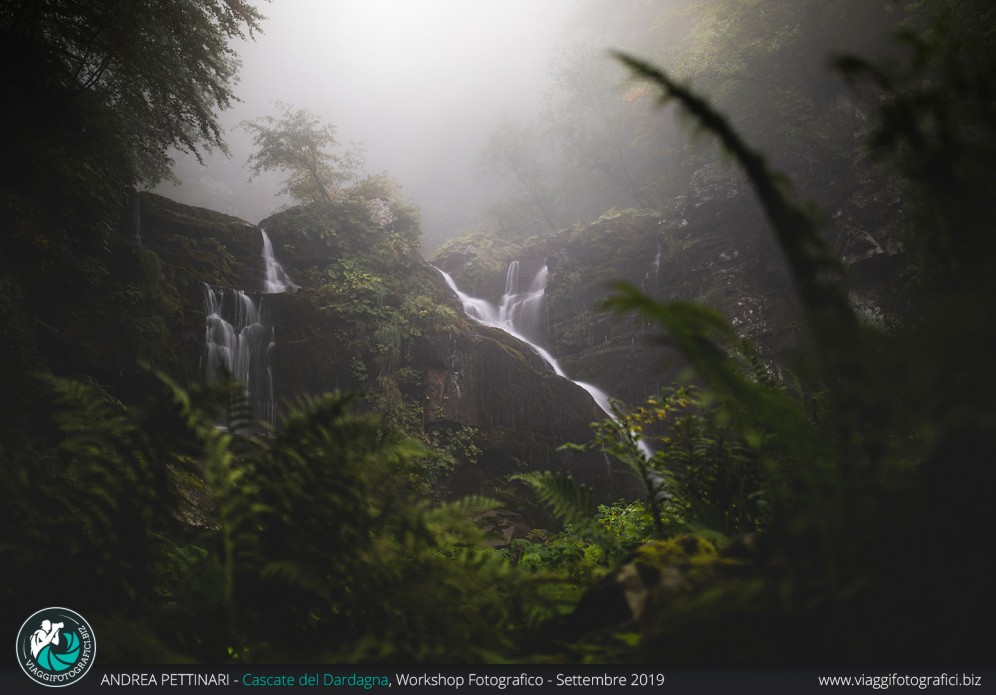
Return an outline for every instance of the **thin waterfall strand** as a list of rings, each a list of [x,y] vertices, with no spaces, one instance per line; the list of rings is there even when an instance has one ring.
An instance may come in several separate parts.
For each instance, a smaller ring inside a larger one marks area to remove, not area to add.
[[[276,294],[298,289],[281,265],[275,258],[271,241],[265,229],[261,228],[263,244],[264,278],[264,284],[263,293],[268,294]]]

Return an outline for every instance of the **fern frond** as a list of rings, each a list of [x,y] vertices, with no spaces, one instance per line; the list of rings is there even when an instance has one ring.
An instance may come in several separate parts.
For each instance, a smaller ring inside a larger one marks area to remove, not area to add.
[[[542,503],[550,507],[555,516],[565,523],[578,524],[588,524],[596,512],[592,488],[582,484],[576,484],[571,476],[550,471],[535,471],[508,476],[510,480],[518,480],[527,484],[534,492]]]
[[[328,598],[328,583],[321,578],[315,575],[307,565],[287,560],[281,560],[266,563],[261,569],[258,575],[264,580],[275,580],[289,587],[298,588],[320,597]]]
[[[502,503],[494,499],[479,495],[472,495],[431,508],[427,511],[424,518],[428,523],[446,523],[454,521],[467,521],[479,514],[501,507]]]

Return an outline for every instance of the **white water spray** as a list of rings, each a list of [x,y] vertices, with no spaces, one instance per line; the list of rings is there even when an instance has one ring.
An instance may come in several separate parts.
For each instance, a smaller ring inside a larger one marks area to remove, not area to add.
[[[273,424],[276,418],[272,369],[270,361],[272,351],[276,344],[273,323],[268,315],[266,296],[298,288],[275,258],[270,240],[266,232],[262,230],[264,271],[263,294],[258,305],[245,291],[216,287],[204,283],[204,309],[206,317],[204,370],[208,381],[214,381],[226,372],[241,384],[252,405],[255,417]]]
[[[641,283],[641,290],[648,291],[647,285],[652,281],[652,287],[649,289],[656,292],[659,287],[659,277],[663,246],[662,241],[659,237],[657,243],[657,252],[646,273],[644,279]]]
[[[253,407],[255,416],[271,422],[274,413],[272,376],[269,366],[269,355],[274,344],[272,326],[262,320],[260,311],[253,299],[243,291],[214,287],[204,283],[204,299],[206,319],[205,343],[206,347],[204,367],[208,381],[215,381],[226,372],[241,384]]]
[[[282,293],[299,288],[293,283],[281,265],[275,258],[271,241],[266,233],[265,229],[261,228],[263,244],[264,278],[264,293],[269,294]]]
[[[139,247],[143,247],[141,235],[141,198],[136,194],[133,209],[133,225],[135,232],[135,237],[136,243]]]
[[[612,407],[610,396],[593,385],[569,378],[551,352],[536,343],[524,334],[523,323],[528,327],[537,327],[548,275],[548,268],[545,262],[531,283],[528,292],[518,293],[519,261],[513,261],[508,269],[505,291],[497,308],[486,300],[473,297],[462,292],[448,273],[438,268],[446,283],[456,294],[462,305],[467,316],[478,323],[494,327],[504,331],[526,344],[548,364],[558,376],[568,379],[589,393],[598,407],[614,420],[620,422]],[[648,459],[653,456],[653,451],[641,438],[637,443],[640,452]]]

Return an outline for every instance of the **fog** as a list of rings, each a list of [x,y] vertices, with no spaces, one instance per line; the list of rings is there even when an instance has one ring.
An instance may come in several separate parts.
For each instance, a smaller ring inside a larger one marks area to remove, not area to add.
[[[182,201],[225,211],[256,222],[287,200],[274,198],[281,176],[266,176],[249,183],[245,161],[251,149],[250,137],[238,127],[241,121],[275,113],[274,100],[309,110],[324,121],[336,125],[339,142],[364,141],[368,173],[389,172],[423,211],[423,228],[434,236],[454,234],[473,221],[495,183],[479,180],[474,163],[490,131],[502,115],[525,119],[536,112],[547,88],[551,56],[581,5],[569,0],[296,0],[261,6],[267,17],[261,36],[235,46],[243,62],[237,93],[241,101],[220,115],[232,156],[206,156],[206,167],[199,167],[193,157],[177,153],[175,173],[183,182],[182,186],[162,185],[157,191]]]

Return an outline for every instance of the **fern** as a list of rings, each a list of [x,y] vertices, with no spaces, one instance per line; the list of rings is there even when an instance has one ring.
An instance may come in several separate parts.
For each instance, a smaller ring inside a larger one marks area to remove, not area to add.
[[[589,538],[607,552],[616,556],[622,551],[615,537],[594,520],[596,510],[592,489],[583,483],[577,485],[571,476],[550,471],[535,471],[508,476],[510,480],[518,480],[527,484],[534,492],[542,503],[550,507],[553,514],[564,523],[573,526],[576,531]]]
[[[548,505],[556,516],[566,523],[583,524],[594,515],[595,508],[592,488],[584,484],[575,484],[571,476],[548,471],[536,471],[509,476],[509,480],[518,480],[526,483],[537,495],[542,503]]]
[[[421,444],[384,427],[376,416],[352,412],[353,397],[336,394],[303,398],[289,408],[269,437],[244,436],[238,419],[225,428],[215,425],[217,406],[241,397],[241,392],[216,384],[188,391],[162,376],[141,406],[124,407],[95,385],[54,379],[49,382],[56,402],[57,447],[38,456],[26,449],[7,456],[9,472],[1,482],[14,511],[3,518],[3,549],[15,560],[4,571],[6,598],[52,595],[59,578],[44,547],[44,539],[61,538],[70,557],[91,569],[77,580],[78,601],[104,632],[103,641],[114,661],[274,661],[369,660],[470,662],[511,658],[516,652],[514,636],[563,609],[563,602],[548,593],[554,578],[519,571],[486,544],[472,517],[497,503],[474,496],[434,507],[410,497],[409,475],[433,453]],[[200,509],[209,516],[188,524],[190,499],[177,494],[178,482],[209,499]],[[144,637],[136,638],[115,616],[143,621]]]
[[[753,186],[788,262],[790,272],[824,357],[832,360],[834,355],[852,354],[859,345],[846,342],[857,338],[858,324],[841,284],[842,269],[819,234],[815,211],[794,201],[788,181],[784,175],[772,171],[761,154],[750,148],[733,129],[725,118],[711,107],[709,103],[659,69],[642,60],[617,51],[614,55],[636,75],[658,86],[662,91],[661,102],[676,101],[705,129],[718,138],[724,147],[740,164]]]

